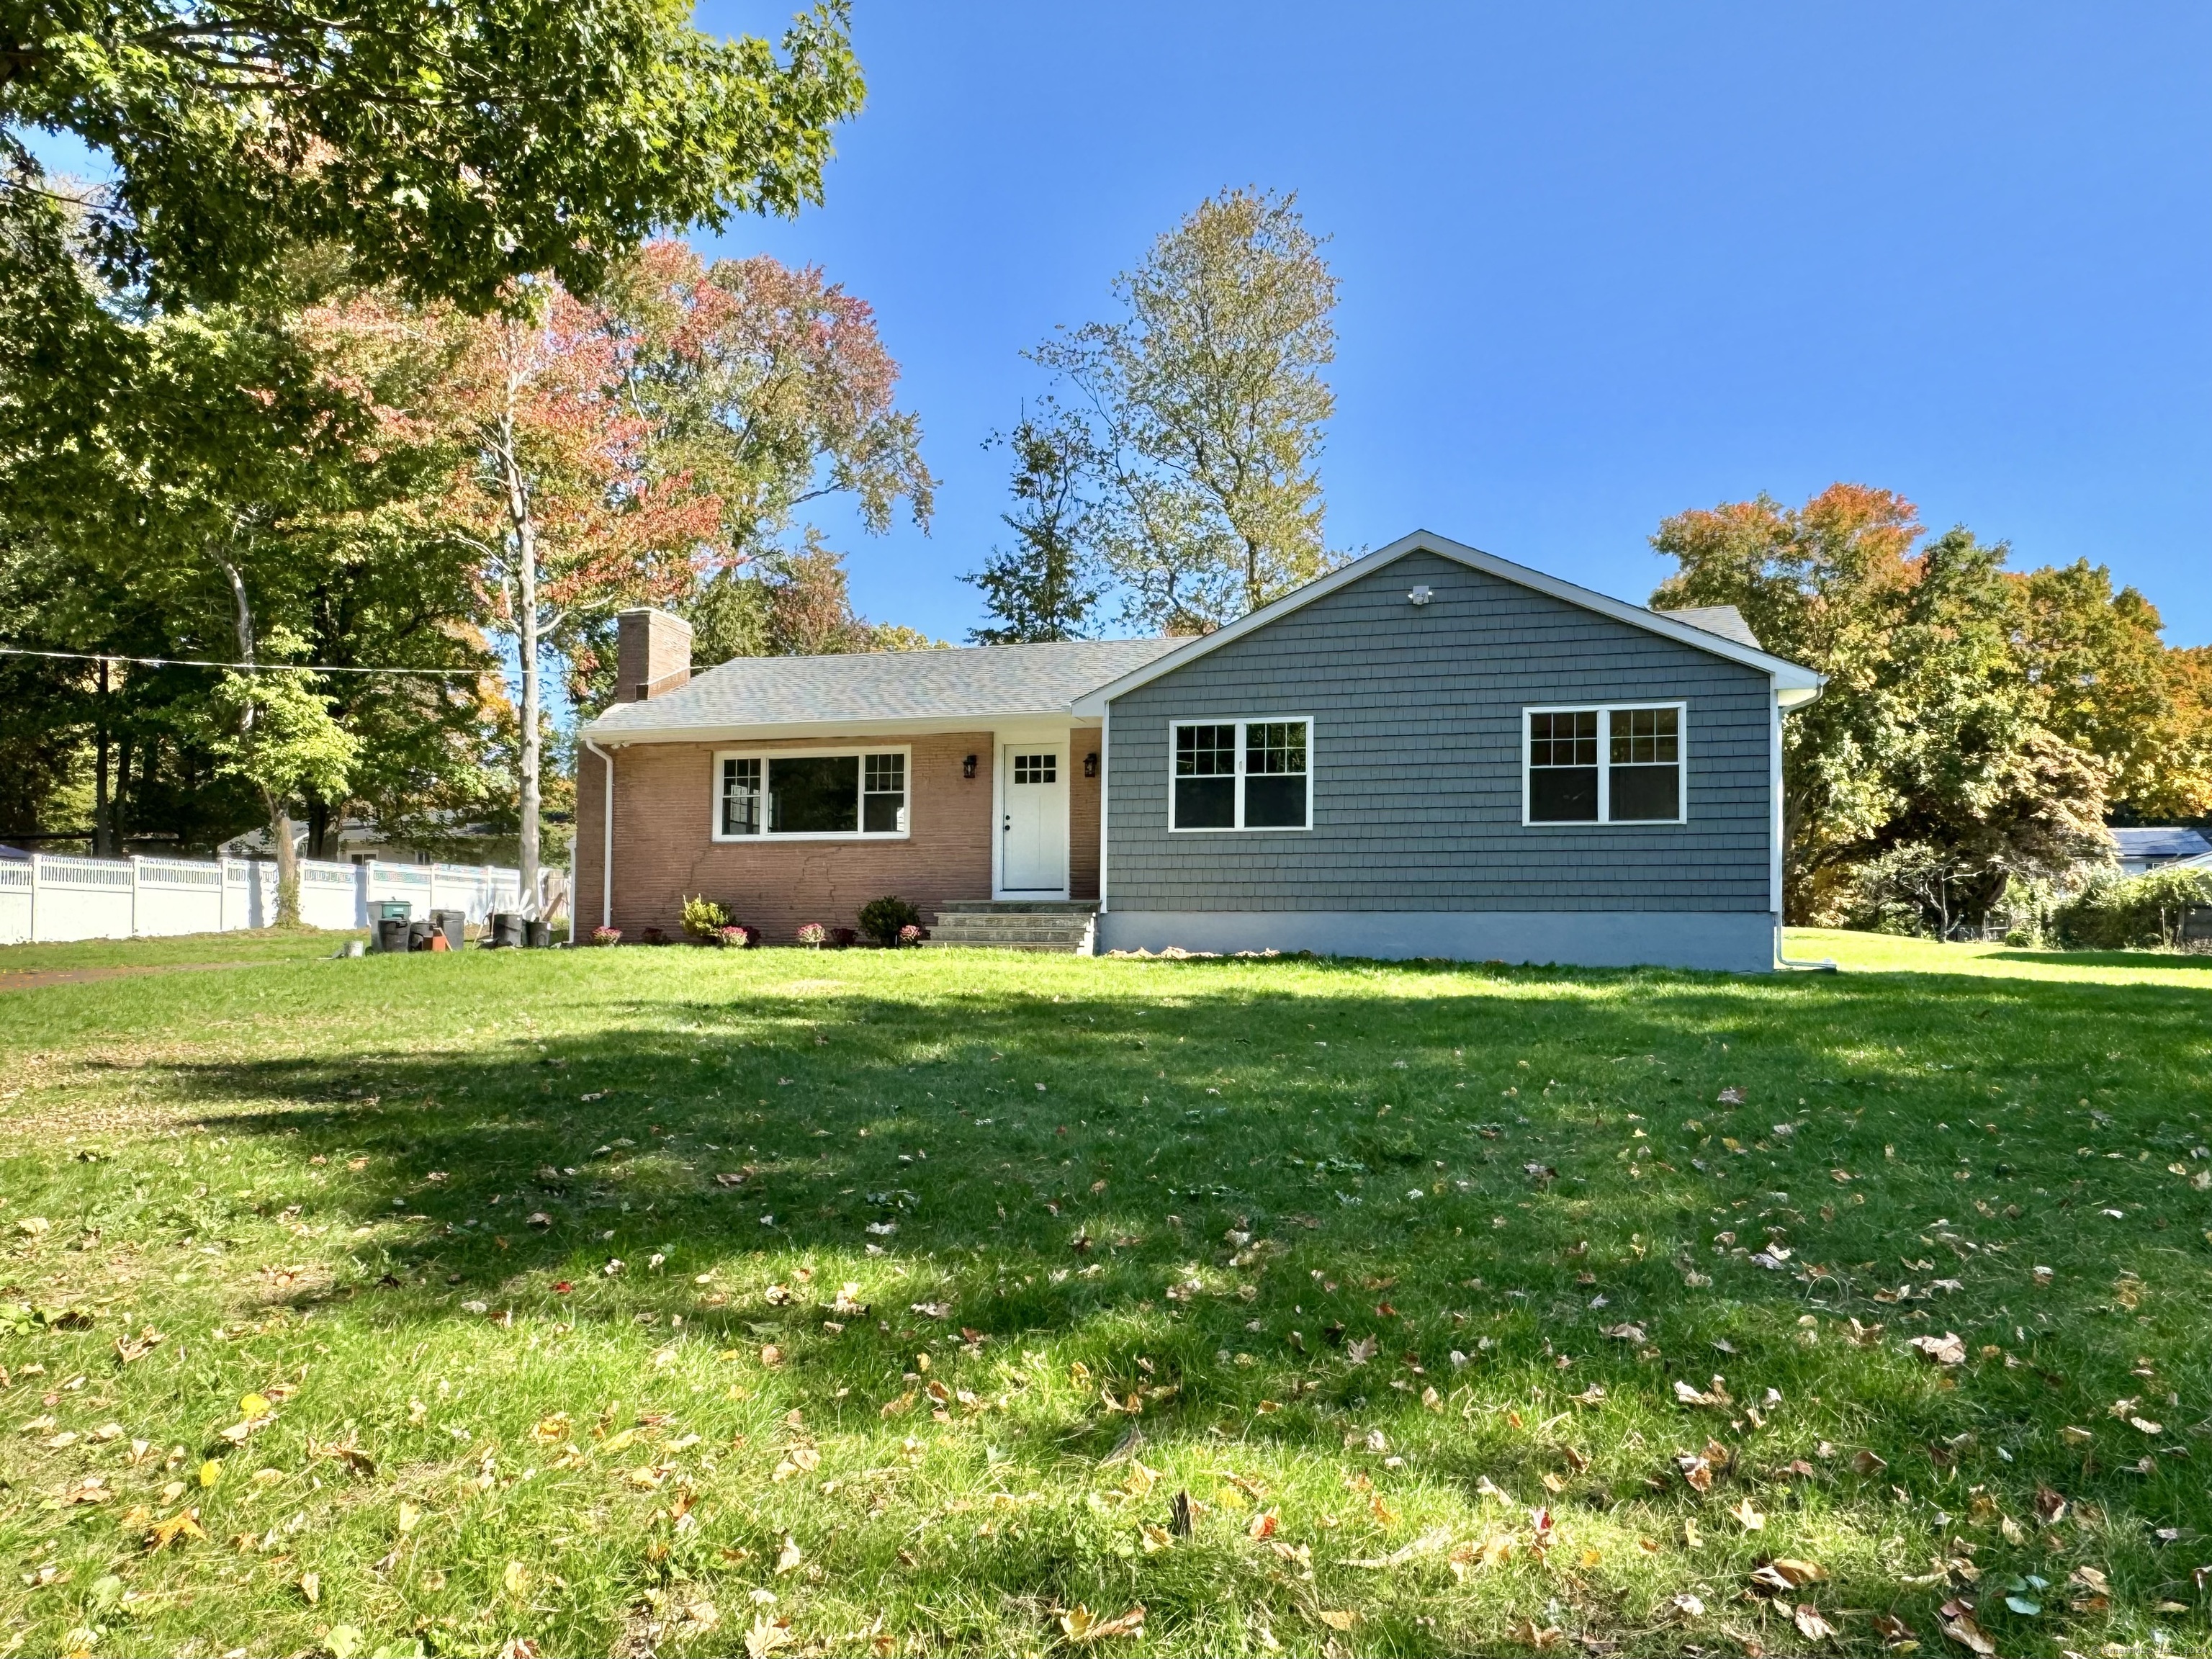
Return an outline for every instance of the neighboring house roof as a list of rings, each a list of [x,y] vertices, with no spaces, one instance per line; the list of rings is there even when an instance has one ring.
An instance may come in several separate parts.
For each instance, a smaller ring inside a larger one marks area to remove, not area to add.
[[[2110,830],[2118,855],[2123,859],[2189,859],[2212,853],[2212,845],[2198,830],[2185,827],[2115,828]]]
[[[1079,698],[1074,706],[1079,714],[1103,714],[1110,700],[1218,648],[1413,552],[1428,552],[1589,611],[1769,673],[1784,708],[1811,701],[1819,695],[1825,677],[1808,668],[1763,651],[1733,607],[1705,607],[1691,613],[1698,621],[1622,601],[1426,532],[1417,532],[1309,583],[1209,635],[1170,644],[1170,649]]]
[[[655,738],[821,734],[858,729],[963,730],[998,720],[1070,716],[1077,696],[1186,643],[1178,639],[1126,639],[898,652],[737,659],[700,672],[685,686],[643,702],[615,704],[581,729],[583,737],[605,743]]]
[[[1765,648],[1737,608],[1730,605],[1658,610],[1655,614],[1668,617],[1756,649]]]

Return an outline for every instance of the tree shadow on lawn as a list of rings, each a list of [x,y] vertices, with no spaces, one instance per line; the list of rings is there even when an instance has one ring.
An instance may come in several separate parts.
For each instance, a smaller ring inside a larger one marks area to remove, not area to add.
[[[2166,1170],[2199,1143],[2203,1002],[2191,991],[1912,974],[1763,979],[1347,965],[1281,987],[1261,967],[1158,963],[1066,999],[998,989],[904,999],[860,986],[795,1000],[770,986],[609,1007],[609,1029],[547,1038],[545,1055],[368,1054],[179,1067],[187,1089],[258,1105],[205,1120],[223,1133],[295,1138],[333,1172],[300,1220],[375,1227],[374,1273],[323,1294],[389,1327],[465,1327],[461,1304],[624,1333],[635,1344],[742,1350],[746,1373],[831,1433],[894,1437],[928,1418],[927,1380],[988,1393],[1017,1365],[1052,1394],[1009,1457],[1048,1480],[1070,1455],[1095,1463],[1136,1423],[1152,1446],[1325,1461],[1377,1480],[1425,1483],[1394,1504],[1477,1515],[1486,1480],[1521,1500],[1492,1522],[1522,1531],[1532,1504],[1665,1537],[1702,1526],[1733,1571],[1816,1540],[1850,1605],[1930,1608],[1946,1587],[1899,1592],[1899,1576],[1966,1535],[1993,1583],[2069,1555],[2106,1565],[2128,1595],[2179,1595],[2188,1565],[2166,1559],[2154,1527],[2198,1538],[2212,1517],[2184,1431],[2208,1402],[2185,1396],[2157,1437],[2106,1415],[2111,1401],[2203,1385],[2206,1200]],[[1096,1565],[1025,1557],[976,1569],[1001,1585],[1048,1579],[1073,1606]],[[1595,1628],[1663,1617],[1623,1589],[1571,1597]],[[2036,1526],[2039,1490],[2103,1517],[2094,1532]],[[1966,1363],[1939,1368],[1903,1343],[1957,1333]],[[1701,1494],[1677,1463],[1711,1440],[1720,1478]],[[1745,1497],[1770,1516],[1754,1534],[1727,1515]],[[1339,1491],[1354,1528],[1369,1525],[1365,1497]]]

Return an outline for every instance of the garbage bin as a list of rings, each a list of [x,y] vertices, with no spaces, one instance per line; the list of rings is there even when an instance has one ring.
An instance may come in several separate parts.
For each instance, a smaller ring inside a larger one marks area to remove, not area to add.
[[[430,950],[430,938],[439,930],[432,921],[410,921],[407,926],[408,949],[411,951],[423,951]]]
[[[525,923],[527,947],[534,949],[544,949],[550,947],[550,927],[548,922],[538,920],[530,920]]]
[[[402,904],[402,915],[378,919],[374,925],[377,951],[380,953],[403,953],[410,949],[410,923],[404,913],[405,907]]]
[[[410,916],[410,902],[402,900],[370,901],[367,908],[372,948],[379,951],[406,949],[404,926]],[[404,925],[398,945],[386,945],[383,923],[395,920]]]
[[[487,945],[495,948],[520,948],[525,944],[524,920],[520,912],[495,912],[489,917],[489,925],[483,942]]]
[[[430,920],[435,927],[443,933],[449,950],[459,950],[464,946],[466,913],[461,910],[449,909],[433,909],[430,913]]]

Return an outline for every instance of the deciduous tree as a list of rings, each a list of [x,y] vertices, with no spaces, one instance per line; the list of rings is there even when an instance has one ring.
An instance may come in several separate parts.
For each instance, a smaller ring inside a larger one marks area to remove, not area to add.
[[[92,251],[112,283],[145,290],[161,307],[234,301],[270,278],[293,249],[332,243],[348,251],[353,279],[489,311],[525,278],[548,272],[574,292],[595,289],[611,264],[659,228],[722,223],[732,210],[790,213],[818,197],[832,127],[857,111],[864,94],[842,0],[831,0],[796,20],[777,51],[757,37],[720,41],[698,31],[678,0],[340,0],[311,8],[295,0],[0,0],[0,216],[38,234],[49,274],[63,269],[53,237],[40,232],[72,196],[89,210]],[[111,158],[118,177],[97,193],[57,190],[16,135],[25,126],[72,132]]]
[[[1129,620],[1173,632],[1204,632],[1255,608],[1327,568],[1318,459],[1334,397],[1322,371],[1334,359],[1336,284],[1291,196],[1232,189],[1203,202],[1114,286],[1127,316],[1059,335],[1031,355],[1076,387],[1091,422],[1103,478],[1099,541],[1125,592]]]
[[[1795,510],[1766,497],[1682,514],[1663,522],[1652,544],[1678,568],[1653,596],[1654,605],[1735,605],[1769,650],[1818,668],[1829,678],[1821,698],[1784,724],[1785,905],[1793,920],[1836,920],[1862,883],[1851,872],[1885,857],[1880,869],[1941,871],[1942,917],[1980,914],[2001,896],[2009,876],[2050,876],[2110,842],[2101,826],[2117,765],[2100,753],[2026,647],[2021,581],[2003,569],[2007,548],[1980,544],[1961,528],[1924,542],[1915,508],[1895,493],[1839,483]]]

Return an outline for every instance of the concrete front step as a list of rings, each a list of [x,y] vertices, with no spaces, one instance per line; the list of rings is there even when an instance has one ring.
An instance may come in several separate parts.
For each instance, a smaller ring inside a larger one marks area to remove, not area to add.
[[[1091,941],[1096,904],[1089,902],[1032,901],[951,902],[936,910],[928,945],[940,948],[964,946],[1087,954]]]

